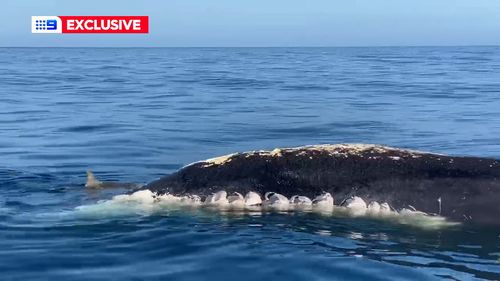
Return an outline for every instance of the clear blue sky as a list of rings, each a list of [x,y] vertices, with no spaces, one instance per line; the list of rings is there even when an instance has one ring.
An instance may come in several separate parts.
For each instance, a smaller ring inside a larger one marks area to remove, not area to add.
[[[110,0],[82,0],[78,1],[60,0],[3,0],[0,9],[0,46],[356,46],[473,45],[500,45],[500,0],[495,0],[310,0],[156,0]],[[150,33],[146,35],[97,34],[92,35],[72,34],[61,35],[41,34],[31,34],[30,21],[31,15],[150,15]]]

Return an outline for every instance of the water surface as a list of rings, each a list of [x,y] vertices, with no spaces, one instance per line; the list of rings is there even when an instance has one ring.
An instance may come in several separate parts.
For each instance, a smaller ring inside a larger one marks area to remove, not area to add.
[[[373,143],[458,155],[473,155],[500,158],[500,47],[426,48],[171,48],[143,49],[81,48],[0,48],[0,209],[0,270],[3,280],[165,280],[235,280],[442,280],[500,279],[500,230],[465,227],[429,231],[401,225],[365,219],[332,218],[306,213],[235,214],[173,208],[154,213],[139,211],[135,214],[114,210],[82,216],[74,208],[93,204],[123,191],[88,192],[83,190],[85,170],[92,168],[101,179],[131,182],[147,182],[197,160],[238,151],[322,143],[356,142]]]

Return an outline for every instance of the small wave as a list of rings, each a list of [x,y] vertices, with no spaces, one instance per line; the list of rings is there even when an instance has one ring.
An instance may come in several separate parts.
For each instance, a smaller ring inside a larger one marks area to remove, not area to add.
[[[105,124],[103,125],[84,125],[74,126],[70,126],[63,128],[59,129],[60,132],[91,132],[108,129],[109,128],[114,128],[117,126],[114,124]]]
[[[367,210],[352,209],[347,207],[339,206],[333,206],[329,207],[312,205],[308,206],[294,205],[275,207],[271,207],[264,204],[256,206],[251,206],[224,204],[212,204],[202,203],[198,196],[175,196],[168,194],[162,195],[158,195],[146,189],[129,194],[116,195],[111,200],[101,200],[94,204],[79,206],[75,208],[75,212],[78,217],[87,218],[104,218],[137,215],[151,215],[164,212],[168,210],[178,210],[182,208],[201,209],[214,210],[226,213],[258,215],[264,212],[309,212],[324,216],[335,218],[365,218],[415,227],[428,230],[434,230],[459,225],[459,223],[449,221],[445,218],[440,216],[432,216],[422,212],[407,209],[403,209],[399,211],[391,211],[383,213],[374,213]]]

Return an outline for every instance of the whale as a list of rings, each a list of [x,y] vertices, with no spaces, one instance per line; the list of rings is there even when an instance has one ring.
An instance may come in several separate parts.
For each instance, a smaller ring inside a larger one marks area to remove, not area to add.
[[[441,216],[454,222],[500,227],[500,163],[498,159],[466,156],[454,156],[372,144],[321,144],[287,148],[282,148],[234,153],[189,164],[174,172],[149,183],[135,190],[148,190],[159,195],[166,194],[182,196],[194,195],[206,198],[221,190],[229,194],[255,192],[263,195],[269,192],[275,192],[290,198],[296,195],[314,198],[320,194],[330,193],[334,198],[336,205],[342,205],[353,198],[360,198],[372,207],[382,203],[394,210],[413,210],[433,216]]]

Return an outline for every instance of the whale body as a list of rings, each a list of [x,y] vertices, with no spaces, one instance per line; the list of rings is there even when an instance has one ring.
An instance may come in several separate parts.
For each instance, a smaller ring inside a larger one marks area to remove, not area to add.
[[[495,159],[472,157],[457,157],[377,145],[361,144],[338,144],[336,145],[317,145],[275,149],[271,151],[255,151],[231,154],[190,164],[174,173],[147,184],[143,188],[159,194],[185,195],[190,194],[205,196],[224,189],[228,193],[236,192],[244,194],[252,190],[261,194],[272,191],[288,196],[301,195],[311,198],[328,191],[335,199],[335,204],[339,204],[355,195],[367,202],[387,202],[394,209],[410,208],[430,214],[440,215],[455,221],[486,225],[500,226],[500,163]]]

